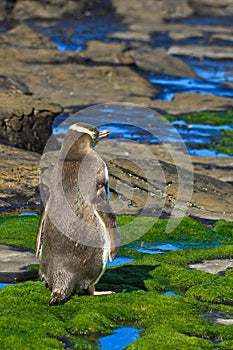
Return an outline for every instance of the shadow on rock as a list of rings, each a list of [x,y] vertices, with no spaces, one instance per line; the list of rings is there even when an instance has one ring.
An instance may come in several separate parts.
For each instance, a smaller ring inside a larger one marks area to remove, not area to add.
[[[126,265],[112,269],[108,269],[103,276],[95,289],[100,290],[112,290],[116,292],[123,292],[125,291],[129,292],[137,290],[147,290],[144,281],[152,278],[149,273],[155,268],[154,266],[142,265],[138,266],[130,265]]]

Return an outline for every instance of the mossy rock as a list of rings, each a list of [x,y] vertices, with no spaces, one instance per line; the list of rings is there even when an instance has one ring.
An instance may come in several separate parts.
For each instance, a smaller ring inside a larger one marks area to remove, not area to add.
[[[217,126],[226,125],[233,126],[233,110],[228,110],[220,112],[215,111],[193,112],[181,114],[177,116],[169,115],[165,116],[168,121],[183,120],[189,124],[208,124],[213,126]],[[233,156],[233,130],[229,129],[230,130],[221,130],[221,135],[217,136],[209,136],[209,143],[189,145],[189,149],[193,147],[197,149],[207,148],[214,151],[231,156]]]
[[[220,112],[214,111],[206,111],[196,112],[184,113],[177,116],[169,115],[165,116],[167,120],[172,121],[179,119],[185,121],[189,124],[207,124],[215,126],[226,125],[233,125],[233,110],[227,110],[225,111]]]
[[[184,218],[172,233],[166,233],[167,220],[157,220],[141,238],[121,248],[119,255],[136,258],[133,262],[123,265],[108,267],[96,288],[115,290],[117,294],[98,296],[75,295],[63,305],[52,307],[48,305],[50,293],[40,281],[21,283],[0,289],[0,348],[4,350],[19,349],[62,349],[66,348],[81,349],[97,349],[99,345],[99,338],[112,332],[122,326],[131,326],[140,330],[141,338],[129,345],[126,349],[162,349],[185,349],[231,349],[233,341],[232,326],[222,325],[215,326],[201,316],[213,310],[232,311],[231,300],[233,300],[232,289],[233,277],[232,270],[228,270],[224,276],[215,275],[205,272],[187,269],[187,264],[213,258],[230,258],[233,254],[232,236],[233,232],[233,224],[221,220],[211,229],[190,218]],[[14,244],[30,248],[34,247],[39,217],[0,216],[0,243]],[[180,246],[182,250],[168,251],[158,254],[147,254],[135,250],[141,242],[150,245],[167,243]],[[137,230],[151,222],[151,218],[140,218],[137,222]],[[128,222],[133,222],[134,217],[119,217],[120,224],[126,226]],[[171,290],[176,292],[181,296],[166,296],[162,293]],[[133,224],[128,233],[132,237],[136,228]],[[213,246],[217,242],[218,246]]]

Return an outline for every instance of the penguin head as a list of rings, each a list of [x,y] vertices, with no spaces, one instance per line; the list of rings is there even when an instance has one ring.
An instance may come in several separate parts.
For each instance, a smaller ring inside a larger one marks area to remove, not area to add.
[[[86,124],[82,123],[84,124],[74,124],[69,127],[69,130],[73,130],[82,135],[89,135],[89,138],[92,146],[95,146],[98,141],[103,138],[109,135],[111,131],[107,130],[99,130],[95,127],[91,126],[93,125]]]
[[[70,126],[66,135],[63,142],[62,150],[66,155],[65,157],[67,160],[72,159],[81,159],[90,152],[92,148],[96,145],[98,141],[110,134],[109,130],[99,130],[95,127],[88,124],[81,123],[79,124],[74,124]]]

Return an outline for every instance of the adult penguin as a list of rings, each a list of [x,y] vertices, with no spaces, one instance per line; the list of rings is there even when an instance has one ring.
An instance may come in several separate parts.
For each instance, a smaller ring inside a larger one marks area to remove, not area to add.
[[[108,260],[112,261],[116,257],[120,241],[120,233],[116,216],[113,212],[109,203],[108,171],[105,163],[94,149],[97,142],[109,134],[108,130],[101,131],[88,125],[74,124],[69,127],[64,139],[57,163],[52,184],[49,189],[49,197],[40,221],[37,235],[36,254],[40,263],[40,276],[46,282],[46,286],[52,291],[49,305],[64,303],[74,292],[86,291],[92,295],[113,293],[111,292],[96,292],[95,285],[105,271]]]

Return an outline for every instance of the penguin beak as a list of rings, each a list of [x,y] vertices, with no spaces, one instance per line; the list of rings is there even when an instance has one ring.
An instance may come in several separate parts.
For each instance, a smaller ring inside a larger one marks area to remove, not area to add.
[[[110,135],[110,131],[108,130],[101,130],[99,131],[98,140],[99,140],[109,135]]]

